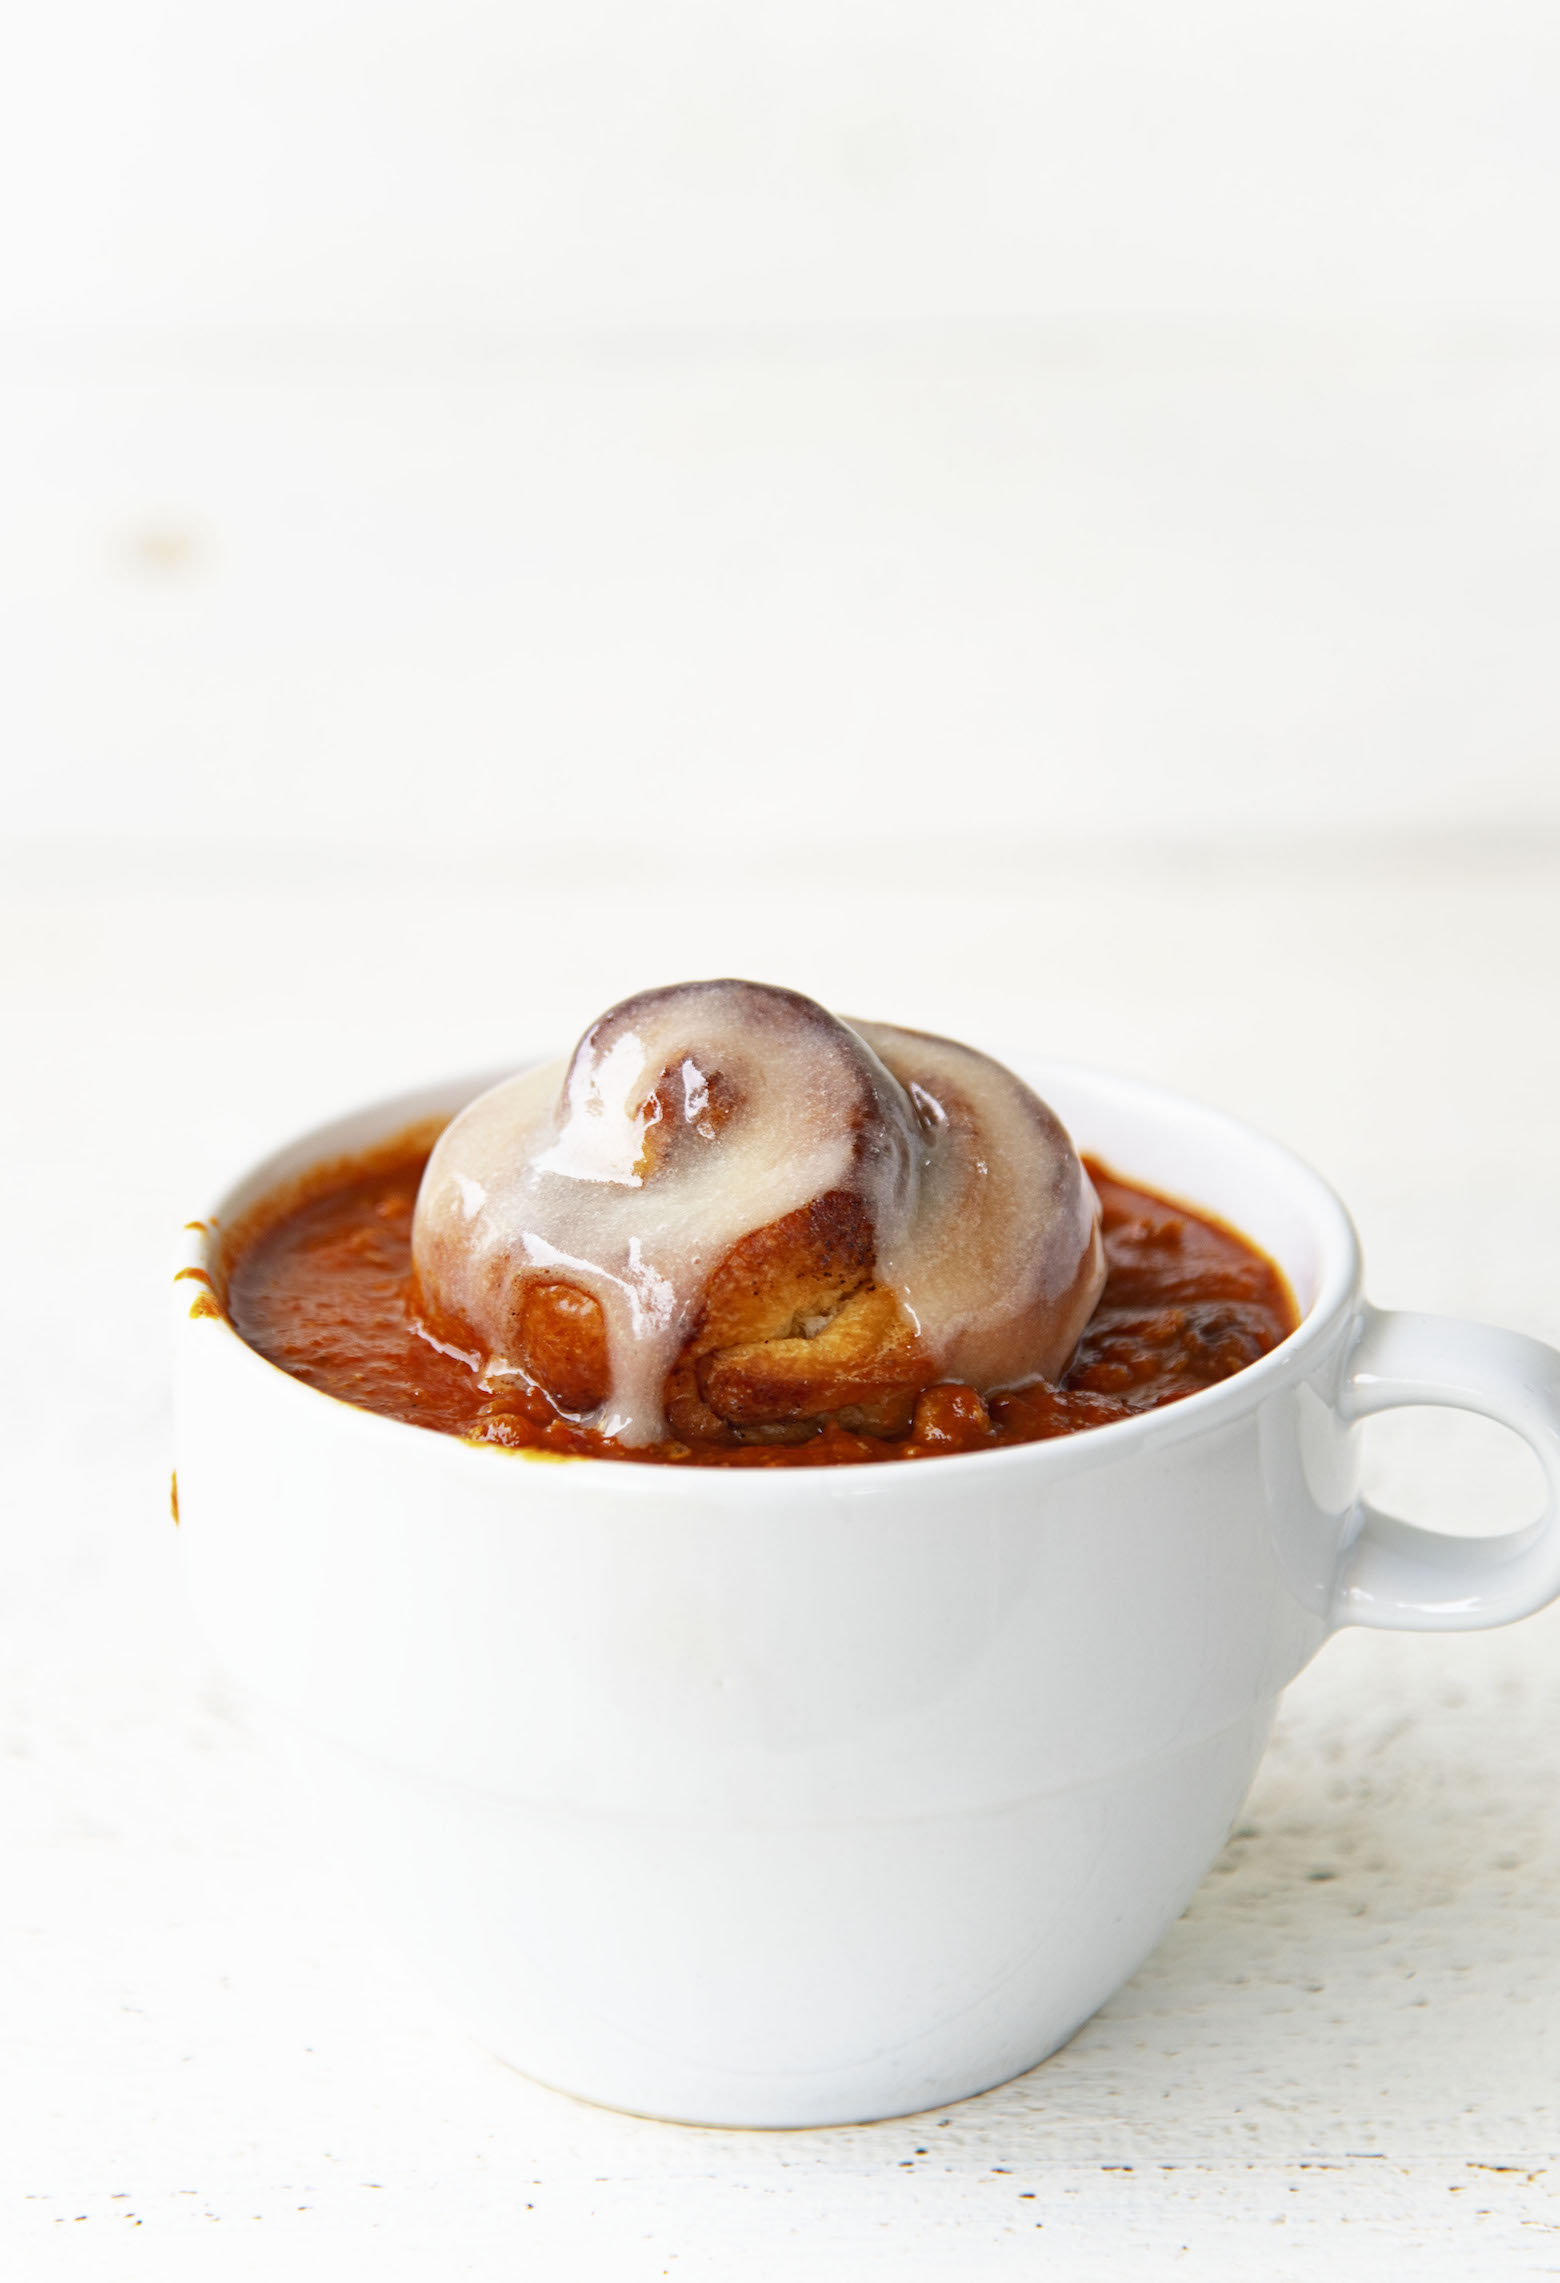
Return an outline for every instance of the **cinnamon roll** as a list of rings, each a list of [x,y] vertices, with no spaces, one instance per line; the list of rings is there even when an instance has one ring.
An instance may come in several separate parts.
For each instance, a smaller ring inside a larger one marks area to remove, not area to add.
[[[1069,1139],[1052,1112],[1012,1072],[965,1045],[888,1025],[843,1021],[797,992],[722,979],[643,992],[601,1015],[566,1062],[521,1073],[474,1101],[439,1138],[421,1184],[412,1233],[417,1302],[427,1336],[465,1356],[491,1388],[519,1378],[623,1446],[802,1439],[830,1420],[883,1436],[906,1432],[924,1391],[946,1382],[984,1394],[1064,1372],[1105,1278],[1097,1200]]]

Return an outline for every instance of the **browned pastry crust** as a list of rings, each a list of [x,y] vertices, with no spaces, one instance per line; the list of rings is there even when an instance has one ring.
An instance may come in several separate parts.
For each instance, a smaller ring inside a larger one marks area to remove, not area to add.
[[[419,1321],[436,1343],[466,1358],[495,1390],[520,1372],[565,1415],[640,1445],[660,1440],[703,1445],[802,1441],[827,1424],[890,1437],[908,1434],[929,1389],[958,1387],[984,1415],[984,1394],[1063,1368],[1104,1279],[1095,1202],[1056,1118],[1010,1072],[956,1043],[880,1025],[848,1025],[798,994],[728,979],[645,992],[603,1015],[578,1044],[551,1107],[549,1069],[507,1081],[464,1112],[431,1158],[414,1231]],[[974,1431],[958,1406],[926,1417],[934,1441]],[[740,1236],[744,1198],[765,1198],[776,1217]],[[818,1194],[789,1209],[821,1171]]]
[[[526,1371],[565,1413],[582,1417],[606,1400],[610,1387],[610,1365],[605,1325],[600,1304],[593,1295],[560,1281],[544,1281],[528,1285],[522,1308],[518,1349]]]
[[[874,1236],[863,1199],[847,1191],[832,1191],[742,1239],[712,1273],[697,1323],[668,1380],[666,1407],[671,1430],[682,1440],[787,1439],[832,1417],[879,1433],[908,1430],[917,1392],[937,1377],[894,1295],[873,1284]]]
[[[908,1432],[918,1394],[938,1376],[895,1296],[874,1283],[872,1226],[859,1196],[835,1190],[747,1236],[726,1255],[709,1280],[700,1316],[669,1377],[665,1404],[672,1434],[685,1442],[789,1440],[830,1419],[878,1433]],[[558,1280],[528,1286],[517,1345],[527,1373],[567,1413],[580,1417],[607,1399],[609,1373],[605,1325],[595,1297]]]

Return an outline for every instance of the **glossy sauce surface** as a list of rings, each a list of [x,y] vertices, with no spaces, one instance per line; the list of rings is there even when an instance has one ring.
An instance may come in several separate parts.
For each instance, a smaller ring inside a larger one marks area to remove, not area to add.
[[[1104,1293],[1060,1385],[1039,1382],[983,1400],[966,1386],[939,1384],[921,1396],[910,1436],[890,1439],[828,1426],[805,1442],[735,1447],[661,1443],[631,1451],[559,1415],[541,1391],[508,1385],[490,1394],[468,1364],[431,1346],[415,1329],[408,1303],[413,1210],[432,1139],[425,1133],[315,1173],[305,1184],[259,1205],[229,1236],[225,1302],[230,1321],[246,1343],[293,1376],[341,1400],[436,1431],[500,1446],[655,1463],[766,1467],[912,1459],[1041,1440],[1121,1419],[1211,1386],[1259,1359],[1293,1330],[1299,1318],[1286,1284],[1273,1264],[1232,1230],[1086,1163],[1101,1202],[1108,1275]]]

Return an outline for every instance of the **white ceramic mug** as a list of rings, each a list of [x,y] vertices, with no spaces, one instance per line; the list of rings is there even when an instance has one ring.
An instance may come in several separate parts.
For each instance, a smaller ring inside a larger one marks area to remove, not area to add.
[[[1282,1690],[1339,1625],[1478,1628],[1532,1613],[1560,1592],[1560,1355],[1530,1339],[1465,1323],[1374,1311],[1361,1298],[1357,1239],[1334,1193],[1289,1152],[1222,1115],[1131,1082],[1044,1063],[1023,1069],[1083,1147],[1128,1178],[1218,1213],[1278,1260],[1303,1316],[1283,1346],[1221,1385],[1133,1419],[1039,1444],[885,1466],[693,1471],[479,1448],[345,1405],[278,1371],[177,1285],[178,1488],[194,1599],[213,1641],[255,1706],[293,1739],[380,1905],[435,1985],[488,2045],[537,2078],[606,2104],[655,2116],[730,2125],[807,2125],[873,2119],[949,2102],[1020,2073],[1062,2044],[1137,1966],[1184,1907],[1238,1814]],[[1456,1540],[1387,1519],[1357,1497],[1356,1420],[1405,1403],[1472,1409],[1515,1428],[1540,1456],[1550,1495],[1543,1519],[1502,1538]],[[475,1082],[390,1101],[308,1136],[247,1174],[214,1208],[225,1225],[277,1182],[469,1099]],[[182,1265],[220,1276],[219,1239],[194,1229]]]

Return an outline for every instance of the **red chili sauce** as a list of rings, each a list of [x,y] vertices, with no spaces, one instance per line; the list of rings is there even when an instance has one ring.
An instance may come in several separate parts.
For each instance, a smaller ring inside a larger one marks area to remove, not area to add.
[[[1295,1328],[1298,1312],[1279,1270],[1240,1235],[1206,1216],[1117,1179],[1086,1159],[1101,1205],[1109,1280],[1068,1371],[1058,1386],[1039,1381],[983,1400],[970,1388],[948,1384],[925,1391],[909,1435],[890,1439],[827,1424],[804,1443],[705,1446],[671,1443],[631,1450],[561,1415],[542,1390],[510,1381],[489,1390],[466,1363],[433,1347],[416,1329],[409,1304],[412,1217],[432,1137],[426,1130],[358,1159],[321,1169],[288,1193],[262,1202],[229,1236],[225,1302],[231,1323],[248,1345],[292,1375],[334,1397],[400,1420],[480,1443],[654,1463],[763,1467],[906,1459],[1037,1441],[1126,1418],[1223,1381],[1267,1353]]]

